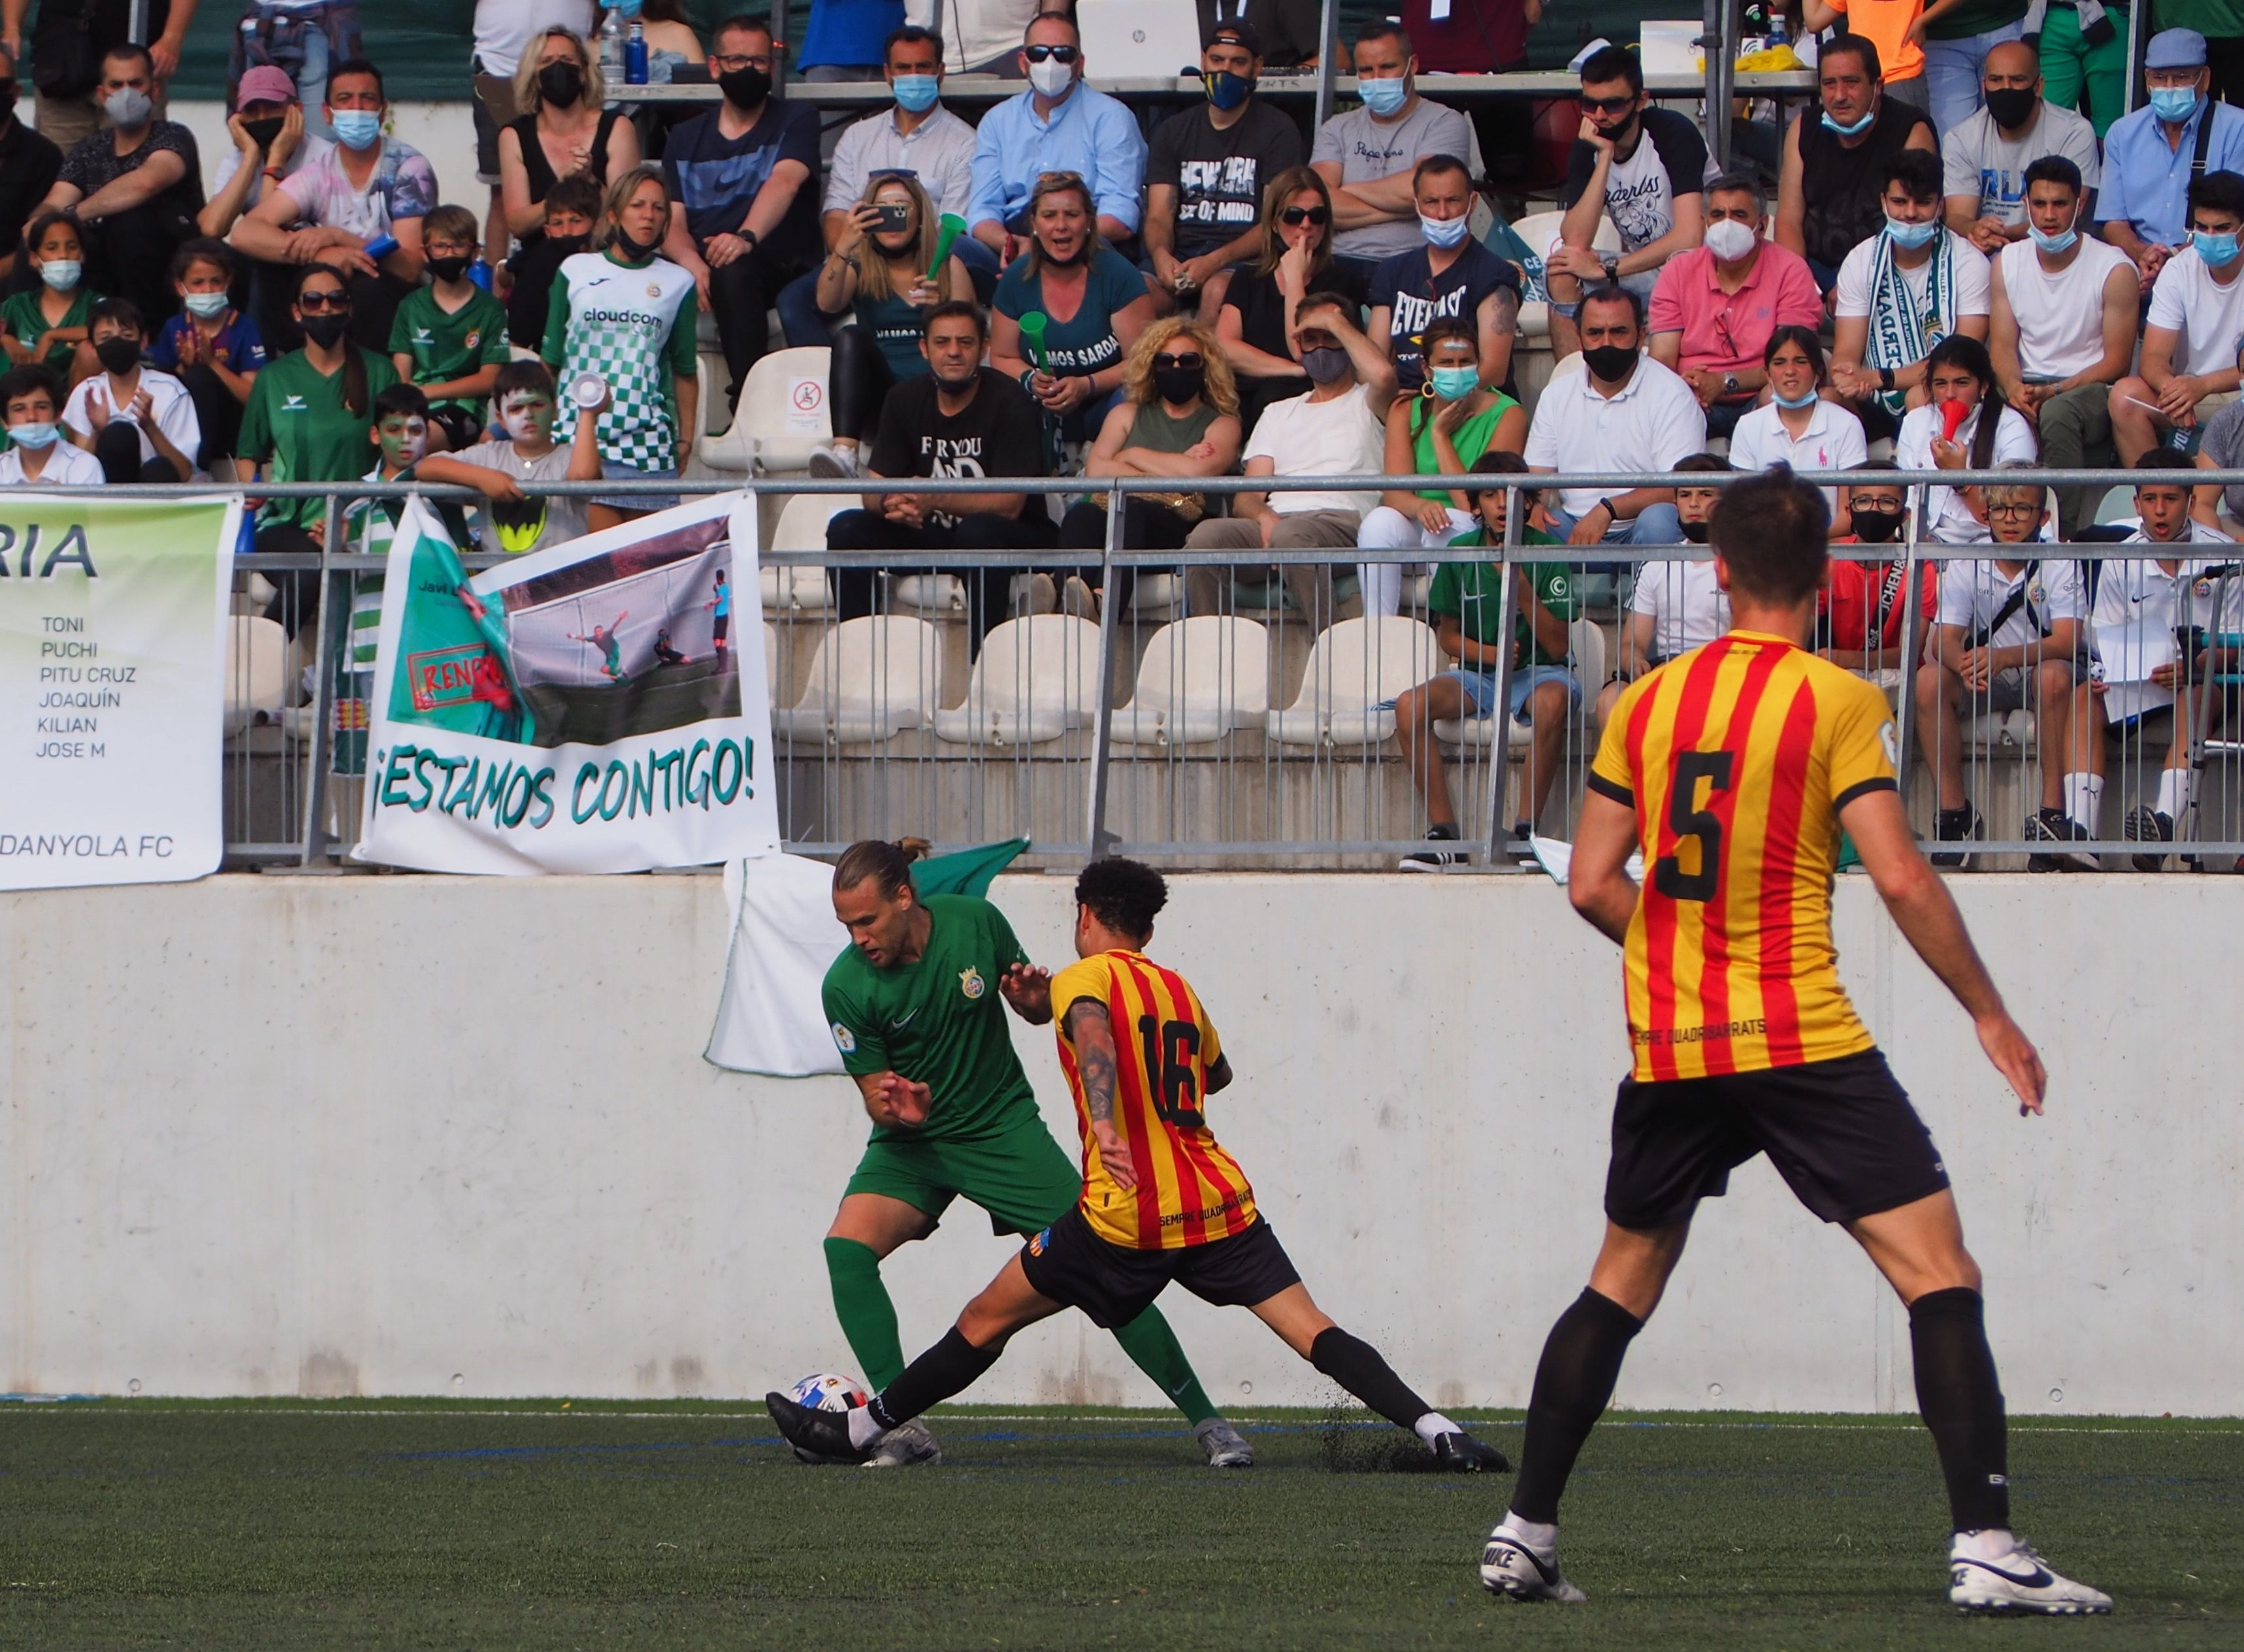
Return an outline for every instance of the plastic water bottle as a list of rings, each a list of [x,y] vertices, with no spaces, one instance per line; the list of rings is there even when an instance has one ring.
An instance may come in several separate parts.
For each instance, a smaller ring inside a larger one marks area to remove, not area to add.
[[[634,18],[629,24],[624,49],[624,77],[625,84],[638,85],[647,84],[648,72],[647,46],[645,40],[643,23]]]
[[[603,78],[612,84],[622,83],[625,77],[624,27],[618,9],[612,7],[605,11],[599,30],[598,61]]]

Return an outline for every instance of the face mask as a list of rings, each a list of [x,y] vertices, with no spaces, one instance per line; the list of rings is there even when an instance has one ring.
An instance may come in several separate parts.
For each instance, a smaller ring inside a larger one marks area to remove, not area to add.
[[[148,94],[127,86],[110,94],[103,101],[103,109],[115,126],[126,129],[137,129],[148,120],[153,111],[152,102]]]
[[[230,307],[229,295],[225,292],[187,293],[182,299],[183,306],[189,314],[198,319],[209,320],[222,316]]]
[[[1818,392],[1813,388],[1798,398],[1790,398],[1774,391],[1772,387],[1772,398],[1779,407],[1791,410],[1798,410],[1813,406],[1819,399]]]
[[[1066,94],[1073,84],[1075,65],[1048,58],[1044,61],[1031,64],[1028,71],[1028,78],[1034,91],[1048,98],[1058,98]]]
[[[1683,520],[1680,523],[1685,540],[1693,543],[1706,543],[1709,536],[1710,522],[1707,520],[1693,521]]]
[[[1821,115],[1821,125],[1824,129],[1840,136],[1849,138],[1858,136],[1867,131],[1875,121],[1877,111],[1875,105],[1870,111],[1851,125],[1842,125],[1827,111]]]
[[[41,264],[40,272],[43,281],[51,291],[64,292],[75,288],[78,283],[83,271],[80,260],[71,260],[51,259]]]
[[[2179,124],[2187,121],[2196,111],[2199,94],[2193,87],[2153,88],[2149,91],[2149,103],[2158,118],[2168,123]]]
[[[384,428],[380,433],[380,444],[385,462],[395,468],[402,469],[418,462],[427,452],[427,429],[425,420],[409,417],[401,434]]]
[[[113,336],[96,343],[95,353],[104,370],[114,376],[122,376],[132,370],[140,359],[141,347],[139,340]]]
[[[300,324],[308,339],[323,347],[333,347],[343,339],[348,330],[349,317],[324,313],[301,318]]]
[[[1704,244],[1717,260],[1734,263],[1748,256],[1758,244],[1759,237],[1750,226],[1726,218],[1709,225],[1705,233]]]
[[[549,233],[546,238],[549,245],[565,253],[580,253],[589,249],[590,237],[585,234],[561,235]]]
[[[1857,505],[1851,509],[1852,525],[1856,536],[1864,543],[1889,543],[1899,534],[1904,520],[1901,511],[1875,510]]]
[[[381,136],[382,114],[373,111],[352,109],[330,111],[330,123],[339,142],[343,147],[355,151],[368,148],[378,142]]]
[[[1205,386],[1205,367],[1156,367],[1154,374],[1155,388],[1164,401],[1175,405],[1186,405],[1202,394]]]
[[[1039,243],[1039,247],[1044,263],[1048,266],[1064,269],[1074,268],[1085,263],[1090,256],[1092,248],[1090,240],[1086,239],[1080,242],[1072,254],[1064,258],[1053,253]]]
[[[1906,250],[1916,250],[1929,245],[1938,233],[1939,226],[1936,220],[1912,223],[1904,222],[1888,216],[1885,220],[1885,231],[1896,247]]]
[[[1428,376],[1437,397],[1446,401],[1454,401],[1470,395],[1479,386],[1479,374],[1477,367],[1435,367]]]
[[[1984,99],[1987,109],[1998,127],[2014,131],[2024,126],[2031,118],[2038,98],[2031,89],[2005,88],[1985,92]]]
[[[937,78],[932,75],[897,76],[893,84],[893,91],[898,105],[908,112],[921,113],[932,107],[938,98],[939,88]]]
[[[583,95],[585,82],[582,70],[574,63],[558,61],[538,69],[536,79],[540,96],[544,102],[564,108],[576,105]]]
[[[1256,79],[1227,71],[1203,71],[1202,79],[1208,100],[1216,109],[1228,111],[1243,104],[1255,89]]]
[[[1406,76],[1359,79],[1358,92],[1362,103],[1375,117],[1390,118],[1401,110],[1409,96]]]
[[[1469,233],[1469,218],[1464,216],[1446,219],[1437,219],[1426,217],[1422,212],[1420,219],[1422,232],[1429,244],[1438,249],[1453,249],[1463,242]]]
[[[430,257],[425,260],[427,269],[438,280],[448,281],[457,280],[465,273],[472,260],[467,255],[449,255],[443,257]]]
[[[2034,245],[2043,252],[2054,256],[2068,252],[2078,239],[2077,229],[2069,227],[2059,234],[2052,235],[2046,234],[2030,225],[2029,234]]]
[[[53,445],[57,439],[58,427],[53,422],[42,421],[20,423],[8,428],[7,434],[13,444],[29,448],[42,449]]]
[[[2241,239],[2236,233],[2212,233],[2193,231],[2191,237],[2192,243],[2202,260],[2208,266],[2216,267],[2224,266],[2237,259]]]
[[[619,223],[612,226],[612,246],[622,253],[626,260],[632,263],[641,262],[652,256],[659,242],[638,242]]]
[[[1585,349],[1582,353],[1585,367],[1594,378],[1605,382],[1616,382],[1627,380],[1634,369],[1639,353],[1637,347],[1605,345]]]
[[[1346,350],[1336,347],[1321,347],[1304,350],[1301,360],[1305,371],[1315,384],[1321,386],[1336,382],[1349,371],[1351,364]]]
[[[550,431],[554,410],[551,403],[541,398],[524,397],[510,402],[501,410],[501,425],[514,441],[535,444],[544,441]]]
[[[772,86],[771,76],[767,70],[751,67],[724,73],[719,77],[719,84],[725,98],[737,108],[746,109],[760,106],[769,98]]]
[[[282,129],[284,123],[283,118],[275,117],[244,121],[243,125],[245,131],[260,150],[268,152]]]

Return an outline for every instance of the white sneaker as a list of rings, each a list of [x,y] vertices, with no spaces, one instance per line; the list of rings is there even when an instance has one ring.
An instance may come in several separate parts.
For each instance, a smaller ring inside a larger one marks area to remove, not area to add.
[[[1209,1467],[1220,1469],[1253,1467],[1255,1462],[1251,1446],[1226,1419],[1216,1417],[1206,1419],[1195,1427],[1194,1433],[1206,1457]]]
[[[1586,1599],[1585,1594],[1563,1576],[1553,1556],[1547,1561],[1538,1555],[1509,1526],[1501,1523],[1491,1532],[1480,1566],[1480,1579],[1488,1591],[1521,1601],[1545,1601],[1561,1603],[1581,1603]]]
[[[920,1465],[934,1465],[941,1462],[941,1452],[924,1426],[915,1419],[884,1433],[873,1454],[860,1466],[865,1468],[889,1468]]]
[[[858,449],[855,447],[838,448],[827,444],[821,444],[813,449],[808,462],[808,473],[814,477],[834,478],[855,477],[860,474]]]
[[[2020,1540],[2010,1554],[1992,1561],[1965,1554],[1963,1535],[1959,1534],[1950,1550],[1951,1603],[1963,1611],[2076,1615],[2109,1613],[2112,1599],[2099,1591],[2056,1574],[2030,1545]]]

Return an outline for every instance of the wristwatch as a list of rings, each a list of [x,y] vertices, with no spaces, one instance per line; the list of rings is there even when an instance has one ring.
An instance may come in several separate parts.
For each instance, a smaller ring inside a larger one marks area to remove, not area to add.
[[[1722,382],[1722,389],[1725,394],[1734,395],[1740,393],[1742,388],[1735,373],[1725,374]]]
[[[1600,256],[1600,262],[1608,282],[1617,281],[1619,278],[1618,265],[1619,260],[1618,255],[1605,254]]]
[[[1880,367],[1878,371],[1880,381],[1883,390],[1890,392],[1896,388],[1895,370],[1889,367]]]

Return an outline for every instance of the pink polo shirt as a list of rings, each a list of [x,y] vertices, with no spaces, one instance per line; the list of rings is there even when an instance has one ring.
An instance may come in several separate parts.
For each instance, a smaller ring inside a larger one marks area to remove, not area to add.
[[[1821,293],[1804,258],[1787,248],[1766,239],[1744,282],[1734,293],[1724,293],[1716,280],[1714,256],[1702,246],[1675,255],[1661,269],[1648,307],[1648,332],[1682,334],[1679,371],[1699,369],[1728,372],[1761,367],[1769,339],[1778,326],[1797,324],[1816,328],[1823,319]]]

